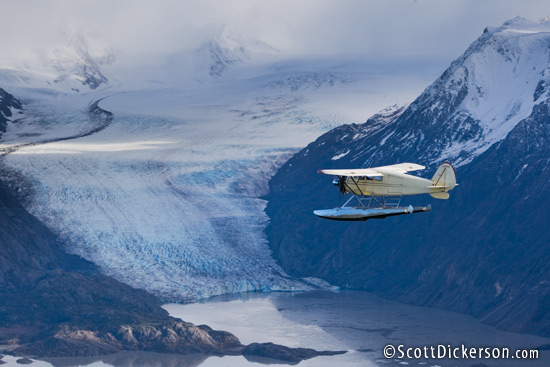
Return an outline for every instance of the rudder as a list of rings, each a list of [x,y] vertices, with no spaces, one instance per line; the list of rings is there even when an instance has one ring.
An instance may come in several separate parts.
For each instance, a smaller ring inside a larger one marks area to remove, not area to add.
[[[453,189],[457,185],[456,180],[456,174],[453,166],[447,161],[438,168],[431,180],[433,189],[434,192],[429,194],[435,198],[442,199],[446,199],[450,196],[446,192]]]

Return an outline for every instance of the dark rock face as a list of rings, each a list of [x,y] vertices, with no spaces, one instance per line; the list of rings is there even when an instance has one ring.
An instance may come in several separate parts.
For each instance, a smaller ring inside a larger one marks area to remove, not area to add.
[[[21,354],[66,356],[103,354],[123,350],[152,350],[185,353],[192,352],[217,353],[240,345],[238,339],[229,333],[213,330],[205,326],[198,327],[169,317],[158,299],[144,291],[134,289],[99,273],[94,265],[76,256],[62,252],[54,235],[16,201],[4,187],[0,185],[0,243],[2,250],[0,254],[0,343],[14,345],[31,343],[15,349],[16,353]]]
[[[21,358],[16,360],[16,363],[24,365],[32,364],[34,361],[28,358]]]
[[[346,288],[367,290],[394,300],[442,308],[473,315],[490,324],[506,330],[550,336],[550,217],[544,214],[549,203],[550,175],[550,112],[548,96],[541,92],[530,116],[519,122],[505,138],[474,158],[464,151],[454,158],[469,163],[457,168],[459,186],[452,191],[450,200],[434,200],[427,196],[406,198],[406,204],[418,205],[432,203],[433,213],[357,223],[327,221],[313,216],[312,210],[340,206],[345,200],[330,183],[331,177],[316,174],[317,169],[364,167],[401,162],[429,163],[422,176],[430,178],[440,161],[441,147],[456,141],[476,141],[480,135],[480,124],[460,113],[465,81],[449,76],[459,70],[462,57],[456,62],[406,110],[375,116],[362,125],[341,126],[324,135],[290,159],[271,180],[266,211],[271,219],[267,232],[274,255],[285,270],[296,276],[315,276]],[[490,33],[482,36],[467,52],[474,52],[492,39]],[[465,79],[470,74],[460,73]]]
[[[12,109],[22,110],[22,106],[20,101],[15,98],[15,97],[4,90],[4,89],[0,88],[0,138],[2,137],[2,133],[5,133],[6,131],[8,121],[13,121],[13,116]]]

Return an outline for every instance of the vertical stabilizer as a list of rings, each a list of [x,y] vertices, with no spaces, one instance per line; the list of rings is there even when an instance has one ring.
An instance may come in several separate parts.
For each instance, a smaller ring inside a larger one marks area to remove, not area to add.
[[[430,194],[432,197],[440,199],[447,199],[450,195],[446,192],[453,189],[457,185],[456,180],[456,176],[454,168],[449,162],[444,162],[438,169],[432,178],[432,191]]]

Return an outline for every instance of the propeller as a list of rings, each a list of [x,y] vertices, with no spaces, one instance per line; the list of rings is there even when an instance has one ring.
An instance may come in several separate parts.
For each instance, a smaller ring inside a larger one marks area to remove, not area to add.
[[[347,195],[346,188],[346,177],[344,176],[339,176],[339,177],[335,179],[332,181],[333,185],[338,186],[340,192],[345,195],[346,193]]]

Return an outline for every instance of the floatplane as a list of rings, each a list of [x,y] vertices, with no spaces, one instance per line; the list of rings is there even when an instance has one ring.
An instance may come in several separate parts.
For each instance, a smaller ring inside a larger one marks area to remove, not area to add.
[[[411,171],[424,170],[424,166],[413,163],[404,163],[364,169],[331,169],[319,170],[318,173],[338,176],[332,181],[344,195],[353,195],[340,207],[332,209],[314,210],[314,214],[322,218],[346,221],[364,221],[370,219],[431,211],[431,205],[421,206],[401,206],[401,198],[405,196],[423,194],[428,194],[437,199],[448,199],[450,190],[457,186],[455,170],[449,162],[445,162],[438,169],[431,180],[407,174]],[[353,199],[358,201],[357,205],[349,206]]]

